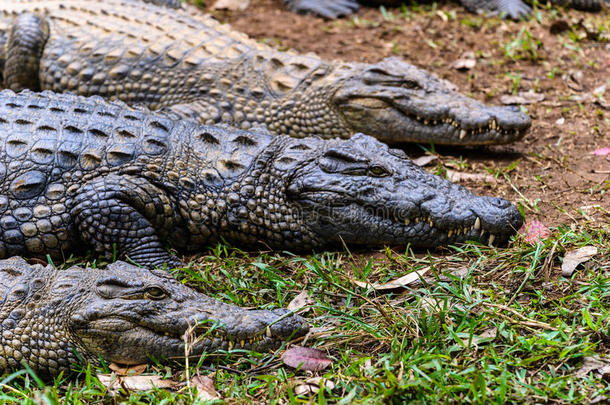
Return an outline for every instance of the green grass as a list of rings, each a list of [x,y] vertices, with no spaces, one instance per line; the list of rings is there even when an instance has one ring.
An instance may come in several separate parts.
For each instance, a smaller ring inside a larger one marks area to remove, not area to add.
[[[395,251],[388,249],[376,253],[342,252],[303,256],[261,253],[254,256],[221,244],[187,268],[175,272],[176,277],[226,302],[249,307],[284,307],[302,290],[308,291],[315,303],[305,315],[314,328],[304,345],[321,349],[333,359],[332,367],[318,374],[335,384],[333,389],[322,389],[317,394],[295,395],[295,388],[312,375],[282,366],[278,352],[269,354],[234,352],[211,355],[190,366],[189,375],[211,375],[217,390],[227,402],[303,403],[307,402],[370,403],[413,401],[427,403],[458,401],[467,403],[540,402],[578,402],[608,394],[608,383],[596,375],[575,376],[585,357],[602,356],[609,350],[610,230],[584,226],[578,229],[559,227],[544,244],[530,245],[516,239],[506,250],[471,243],[433,252]],[[196,389],[187,386],[184,364],[150,365],[148,371],[183,383],[178,393],[162,390],[137,391],[121,390],[114,396],[95,378],[96,370],[83,365],[70,375],[45,385],[29,372],[19,371],[2,380],[2,403],[89,403],[119,401],[127,403],[198,403]],[[403,290],[386,293],[360,288],[353,281],[384,282],[429,267],[424,279]],[[565,251],[591,244],[600,251],[570,278],[562,277],[559,268]]]

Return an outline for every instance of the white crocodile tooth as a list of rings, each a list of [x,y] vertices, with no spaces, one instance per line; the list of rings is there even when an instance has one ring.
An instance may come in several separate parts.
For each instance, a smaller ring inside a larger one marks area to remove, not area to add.
[[[240,342],[241,349],[242,347],[243,349],[245,345],[245,341],[243,338]]]
[[[467,134],[466,130],[462,129],[460,132],[459,137],[461,141]]]
[[[405,219],[404,223],[405,225],[409,225],[410,224],[410,220],[408,218],[406,219]]]
[[[165,336],[169,336],[169,332],[165,332],[164,334]]]
[[[451,238],[453,234],[453,230],[452,229],[448,231],[448,238]]]
[[[482,229],[480,235],[480,237],[483,237],[485,233],[485,231],[486,230]]]
[[[479,230],[481,226],[481,222],[480,217],[477,217],[474,224],[474,228],[475,230]]]
[[[229,341],[228,346],[228,351],[231,351],[233,349],[234,345],[235,344],[231,341]]]
[[[415,223],[419,223],[419,219],[420,221],[419,217],[416,217],[415,219]]]
[[[431,228],[432,227],[434,226],[433,222],[429,217],[428,222]]]
[[[272,337],[272,333],[270,328],[268,325],[266,329],[265,333],[266,331],[266,336],[270,338]]]
[[[493,246],[493,243],[495,239],[495,235],[491,234],[489,238],[488,244],[490,245],[488,246]]]
[[[425,119],[424,122],[425,125],[429,125],[429,120]]]

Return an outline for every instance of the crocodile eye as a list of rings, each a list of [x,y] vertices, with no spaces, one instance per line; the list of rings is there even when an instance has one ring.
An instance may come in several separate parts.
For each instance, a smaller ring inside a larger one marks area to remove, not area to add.
[[[158,287],[151,287],[146,290],[146,294],[148,298],[155,300],[159,300],[165,298],[167,294],[164,290]]]
[[[368,171],[371,176],[376,177],[385,177],[390,175],[391,174],[385,167],[378,165],[374,165],[370,167],[369,167]]]

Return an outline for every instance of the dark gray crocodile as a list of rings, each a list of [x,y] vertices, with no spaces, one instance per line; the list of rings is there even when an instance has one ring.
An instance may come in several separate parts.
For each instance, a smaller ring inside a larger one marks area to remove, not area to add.
[[[421,248],[472,240],[503,244],[523,223],[518,209],[501,198],[477,197],[466,189],[418,168],[400,150],[393,150],[373,138],[359,134],[348,140],[273,136],[266,132],[255,132],[201,125],[187,120],[177,121],[166,115],[129,109],[125,104],[106,103],[100,98],[25,92],[17,95],[5,89],[0,96],[0,256],[29,255],[60,257],[65,252],[88,246],[107,256],[128,257],[141,265],[160,266],[164,263],[177,264],[162,247],[165,242],[183,252],[196,252],[221,239],[242,246],[264,245],[278,249],[307,250],[346,243],[371,246],[408,243]]]
[[[456,92],[450,84],[397,58],[390,58],[376,64],[333,62],[323,60],[315,56],[281,52],[254,41],[207,16],[178,9],[170,9],[133,0],[0,0],[0,41],[6,44],[0,48],[0,69],[5,87],[13,89],[42,89],[119,99],[130,104],[143,104],[152,109],[170,108],[185,117],[195,118],[206,124],[226,123],[245,129],[264,124],[272,133],[298,137],[315,136],[347,138],[358,131],[389,143],[410,142],[474,145],[509,143],[522,138],[532,121],[516,107],[489,106]]]
[[[373,5],[380,5],[399,6],[402,4],[409,4],[409,1],[401,0],[312,0],[284,0],[290,10],[301,13],[312,13],[327,18],[336,18],[340,16],[348,15],[358,10],[359,3],[363,3]],[[517,20],[530,17],[532,9],[529,5],[520,0],[460,0],[460,3],[469,11],[475,13],[481,12],[499,15]],[[601,11],[604,1],[608,3],[609,0],[550,0],[551,3],[559,5],[572,7],[580,10],[591,11]]]
[[[74,364],[84,360],[98,365],[100,357],[103,361],[130,365],[147,363],[150,359],[179,359],[185,357],[185,333],[190,330],[196,339],[188,356],[234,348],[261,351],[277,348],[284,340],[306,334],[309,325],[302,318],[282,309],[270,310],[247,310],[220,302],[183,285],[164,272],[147,270],[122,262],[111,264],[105,269],[73,267],[59,272],[51,266],[30,265],[19,256],[0,261],[0,293],[3,297],[0,309],[0,374],[27,365],[43,378],[55,377],[62,371],[69,372]]]

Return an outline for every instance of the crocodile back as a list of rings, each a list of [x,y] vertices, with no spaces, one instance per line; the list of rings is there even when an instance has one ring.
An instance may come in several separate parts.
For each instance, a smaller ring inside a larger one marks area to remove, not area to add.
[[[288,52],[280,52],[253,40],[208,16],[191,14],[188,10],[170,9],[135,0],[0,0],[0,32],[8,30],[16,15],[23,13],[33,13],[46,18],[50,34],[40,61],[40,88],[61,92],[69,91],[81,95],[97,95],[131,104],[142,103],[153,109],[199,102],[187,108],[196,110],[191,113],[177,107],[177,111],[186,116],[192,116],[207,124],[239,122],[244,130],[266,121],[265,111],[277,100],[310,81],[326,74],[328,65],[315,56],[303,56]]]
[[[141,172],[144,165],[154,160],[160,172],[156,175],[162,178],[172,143],[170,138],[183,130],[187,131],[196,124],[185,122],[175,122],[166,116],[132,109],[121,103],[108,103],[97,97],[87,99],[72,95],[57,95],[46,92],[40,94],[29,92],[14,94],[11,90],[0,91],[0,233],[2,237],[0,244],[0,257],[29,253],[58,255],[73,244],[71,207],[74,196],[87,181],[110,172],[122,173]]]

